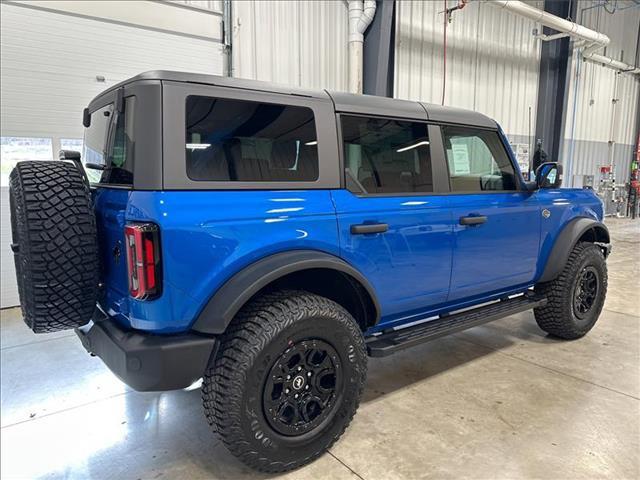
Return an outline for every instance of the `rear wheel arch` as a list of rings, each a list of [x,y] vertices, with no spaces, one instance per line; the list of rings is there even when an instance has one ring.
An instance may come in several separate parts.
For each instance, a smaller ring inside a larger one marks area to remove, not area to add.
[[[545,267],[541,276],[538,282],[547,282],[556,278],[562,271],[571,253],[576,245],[580,242],[588,242],[600,244],[610,244],[610,237],[608,229],[604,224],[592,218],[584,217],[580,217],[572,220],[562,228],[556,239],[551,251],[547,259]],[[609,252],[605,249],[605,256]]]
[[[356,320],[363,331],[376,324],[380,317],[380,306],[374,289],[365,277],[357,270],[339,257],[323,252],[312,250],[295,250],[271,255],[252,263],[235,274],[214,293],[200,313],[192,327],[195,331],[207,334],[221,334],[244,305],[259,294],[281,289],[292,289],[305,290],[328,298],[343,306]]]

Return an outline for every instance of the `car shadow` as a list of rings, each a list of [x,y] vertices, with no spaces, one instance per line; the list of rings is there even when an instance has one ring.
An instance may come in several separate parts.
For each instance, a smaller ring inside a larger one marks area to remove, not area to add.
[[[439,375],[518,344],[530,343],[547,344],[555,344],[563,341],[546,334],[536,324],[532,313],[527,312],[474,328],[413,347],[384,358],[369,358],[367,382],[362,400],[363,403],[375,401],[384,396]]]

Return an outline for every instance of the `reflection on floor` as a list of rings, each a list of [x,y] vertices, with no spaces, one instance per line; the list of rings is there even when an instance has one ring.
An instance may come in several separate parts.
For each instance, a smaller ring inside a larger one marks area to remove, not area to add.
[[[638,478],[640,474],[640,309],[638,303],[640,268],[640,221],[611,220],[614,249],[609,261],[610,281],[608,300],[600,320],[589,336],[575,342],[561,342],[547,337],[539,330],[529,312],[420,346],[386,359],[371,359],[365,399],[351,427],[329,453],[304,469],[286,475],[290,478],[353,478],[376,479],[399,478]],[[87,355],[72,332],[38,336],[31,334],[22,322],[18,308],[1,311],[1,462],[2,478],[114,478],[263,478],[245,468],[229,455],[204,420],[198,391],[143,394],[133,392],[116,379],[98,360]]]

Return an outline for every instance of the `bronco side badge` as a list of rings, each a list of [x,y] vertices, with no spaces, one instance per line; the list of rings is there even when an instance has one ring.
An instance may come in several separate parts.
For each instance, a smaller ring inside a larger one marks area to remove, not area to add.
[[[547,209],[546,208],[542,210],[542,216],[545,218],[549,218],[551,216],[551,212]]]

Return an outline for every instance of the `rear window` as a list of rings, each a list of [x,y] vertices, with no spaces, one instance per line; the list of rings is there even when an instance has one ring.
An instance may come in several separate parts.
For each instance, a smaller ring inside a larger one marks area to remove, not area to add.
[[[104,170],[87,168],[87,175],[92,183],[127,185],[133,185],[133,121],[135,97],[129,97],[125,99],[124,111],[120,113],[114,111],[113,103],[95,111],[91,115],[91,122],[89,128],[85,129],[82,158],[84,163],[105,166]]]
[[[297,182],[316,181],[318,177],[318,157],[316,127],[313,112],[310,108],[294,106],[198,96],[188,96],[186,103],[186,138],[185,142],[187,175],[193,180],[206,181],[273,182]]]

